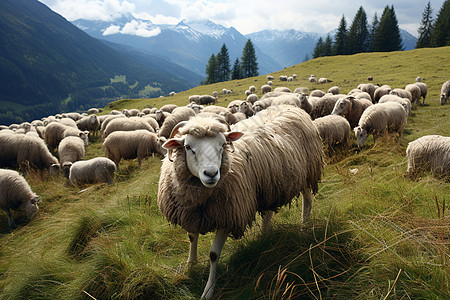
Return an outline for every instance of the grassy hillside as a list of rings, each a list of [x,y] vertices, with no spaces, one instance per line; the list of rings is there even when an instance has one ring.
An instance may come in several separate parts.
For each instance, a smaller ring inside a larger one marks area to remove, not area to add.
[[[275,86],[319,88],[324,89],[337,84],[345,94],[372,75],[375,83],[403,87],[417,76],[424,78],[429,88],[426,104],[414,108],[402,138],[380,139],[375,145],[371,137],[360,151],[354,140],[351,150],[328,158],[323,178],[313,204],[312,223],[301,225],[301,200],[296,200],[292,206],[281,209],[274,219],[275,225],[272,232],[264,236],[260,234],[260,219],[241,240],[228,239],[219,264],[217,298],[236,299],[449,299],[450,219],[448,209],[450,184],[426,174],[415,182],[405,178],[406,166],[405,150],[408,142],[428,133],[450,136],[450,105],[440,106],[438,96],[442,82],[448,79],[449,60],[448,47],[401,52],[364,54],[316,59],[272,74],[276,78],[280,75],[297,74],[298,80],[291,83],[274,81]],[[95,185],[79,188],[68,185],[63,178],[30,174],[27,178],[35,192],[42,196],[39,215],[28,225],[24,220],[16,231],[8,230],[5,215],[0,213],[0,299],[198,299],[209,275],[209,248],[214,237],[211,233],[201,237],[199,243],[199,264],[189,269],[186,263],[189,245],[186,233],[179,227],[169,225],[159,212],[156,202],[160,164],[160,157],[147,159],[139,169],[136,161],[122,162],[115,186]],[[220,96],[219,104],[224,105],[233,99],[239,99],[250,85],[260,86],[266,82],[265,76],[201,87],[166,98],[126,100],[111,103],[104,110],[163,105],[167,103],[185,104],[189,94],[210,94],[213,90],[232,89],[233,95]],[[100,141],[94,139],[87,148],[87,158],[104,155]],[[332,83],[324,85],[311,84],[306,81],[310,74],[331,79]]]

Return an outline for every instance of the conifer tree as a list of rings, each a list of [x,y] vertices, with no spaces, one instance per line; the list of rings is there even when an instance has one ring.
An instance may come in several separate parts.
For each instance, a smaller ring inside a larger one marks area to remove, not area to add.
[[[208,62],[206,66],[206,74],[207,76],[205,82],[206,84],[210,84],[218,82],[217,81],[218,75],[217,60],[215,55],[213,54],[212,54],[208,61]]]
[[[325,39],[323,46],[323,56],[332,56],[333,54],[333,45],[332,40],[330,35],[328,34],[326,38]]]
[[[397,19],[393,5],[390,7],[386,6],[381,17],[376,33],[375,33],[373,45],[374,51],[380,52],[397,51],[403,50],[401,37]]]
[[[374,51],[373,45],[374,41],[375,34],[378,29],[379,22],[378,17],[376,11],[375,13],[370,27],[369,34],[369,35],[367,47],[367,51],[370,52]]]
[[[369,35],[367,21],[367,16],[362,6],[358,10],[354,18],[351,26],[348,33],[348,44],[349,54],[353,54],[357,53],[366,52],[367,50],[367,46]]]
[[[335,41],[333,47],[333,53],[336,55],[343,55],[348,54],[347,43],[347,25],[345,17],[343,15],[340,21],[339,25],[338,30],[335,36]]]
[[[323,50],[324,46],[324,42],[322,37],[320,37],[316,44],[314,49],[313,52],[313,58],[315,58],[322,57],[324,52]]]
[[[421,24],[418,30],[419,36],[419,37],[417,41],[416,48],[420,48],[429,47],[431,46],[431,37],[433,29],[432,7],[430,1],[429,1],[426,6],[422,14],[422,17]]]
[[[238,58],[236,58],[236,59],[233,66],[232,73],[232,80],[239,79],[243,78],[242,77],[241,72],[241,66],[240,62]]]
[[[250,39],[248,39],[243,49],[243,51],[241,59],[241,72],[242,78],[246,78],[251,77],[258,76],[258,66],[257,59],[254,46]]]
[[[447,46],[450,45],[450,0],[445,0],[437,16],[436,20],[434,24],[434,28],[431,37],[431,45],[435,47]]]
[[[231,69],[230,66],[230,60],[228,50],[225,44],[223,44],[220,51],[216,56],[217,64],[217,81],[215,82],[219,82],[228,81],[230,78]]]

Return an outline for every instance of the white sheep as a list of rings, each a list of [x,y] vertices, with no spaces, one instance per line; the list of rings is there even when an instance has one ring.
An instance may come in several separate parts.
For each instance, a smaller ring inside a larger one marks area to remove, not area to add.
[[[216,282],[216,270],[222,249],[228,236],[239,238],[243,236],[246,229],[253,224],[259,211],[263,216],[264,228],[268,227],[273,211],[284,205],[290,204],[294,197],[303,194],[303,218],[305,222],[310,216],[313,195],[317,191],[324,164],[320,138],[309,116],[299,108],[288,106],[284,107],[272,107],[236,124],[232,132],[228,130],[228,126],[212,118],[196,117],[185,123],[180,124],[174,129],[173,136],[163,145],[170,151],[162,163],[158,194],[158,205],[162,213],[171,223],[178,224],[187,231],[191,242],[188,263],[197,261],[197,245],[199,234],[216,231],[216,236],[210,251],[210,274],[201,298],[212,298]]]
[[[255,93],[256,91],[256,87],[253,85],[249,87],[249,91],[252,93]]]
[[[267,75],[266,79],[267,77],[267,80],[274,80],[274,77],[271,75]]]
[[[357,139],[358,147],[362,147],[370,134],[373,134],[374,140],[379,136],[389,133],[398,133],[401,138],[403,131],[403,129],[406,123],[407,117],[406,111],[401,104],[394,102],[388,102],[384,103],[380,103],[367,107],[362,114],[357,127],[353,128]]]
[[[129,118],[116,118],[111,120],[105,128],[103,134],[103,138],[105,139],[110,134],[115,131],[131,131],[141,129],[147,130],[150,132],[155,132],[155,131],[151,125],[147,122],[141,118],[137,117],[131,117]]]
[[[367,83],[365,84],[359,84],[357,88],[359,89],[363,92],[367,92],[371,97],[371,98],[373,102],[375,90],[377,89],[377,87],[371,83]]]
[[[84,141],[77,137],[70,136],[63,139],[58,146],[59,166],[62,170],[65,177],[68,178],[70,166],[76,161],[83,160],[85,156],[85,148]]]
[[[167,138],[169,137],[172,130],[178,123],[182,121],[186,121],[190,118],[196,115],[195,113],[192,109],[185,107],[179,107],[173,111],[173,113],[168,116],[165,120],[160,129],[158,133],[158,136]]]
[[[287,93],[286,94],[275,97],[272,98],[272,106],[281,105],[290,105],[294,106],[301,107],[301,103],[299,99],[299,94]]]
[[[95,136],[97,135],[99,130],[100,130],[100,121],[97,115],[95,114],[91,114],[90,116],[84,117],[77,121],[76,122],[77,128],[83,131],[88,131],[94,135]]]
[[[303,93],[307,94],[309,91],[310,90],[306,87],[298,87],[294,89],[293,93],[294,93],[298,94]]]
[[[372,105],[372,101],[365,99],[357,99],[352,96],[341,97],[336,103],[331,113],[333,115],[338,115],[346,118],[350,125],[352,129],[357,126],[359,121],[362,114],[366,108]]]
[[[436,176],[441,177],[449,181],[450,179],[450,137],[447,137],[439,135],[427,135],[417,139],[409,143],[406,152],[408,163],[407,172],[410,177],[414,179],[424,171],[431,171]]]
[[[218,100],[217,98],[210,95],[201,95],[199,98],[199,103],[196,104],[203,105],[207,105],[216,104],[217,100]]]
[[[382,85],[381,87],[377,88],[374,92],[374,96],[372,100],[373,103],[378,103],[380,98],[385,95],[389,94],[392,90],[390,86],[388,85]]]
[[[425,103],[425,101],[427,94],[428,88],[426,83],[420,82],[416,82],[413,84],[415,84],[420,87],[421,92],[421,96],[423,99],[422,105],[423,104]]]
[[[319,78],[318,81],[319,84],[324,84],[330,82],[332,81],[330,81],[326,78]]]
[[[340,93],[340,90],[338,86],[332,86],[334,87],[330,87],[327,92],[328,93],[332,93],[330,94],[336,95]]]
[[[88,109],[87,113],[90,115],[91,114],[98,114],[100,112],[98,108],[92,108]]]
[[[234,100],[230,102],[227,106],[228,110],[232,113],[236,113],[239,109],[240,104],[245,101],[241,100]]]
[[[15,210],[22,208],[29,219],[31,219],[39,209],[38,204],[41,198],[33,192],[23,176],[14,170],[0,169],[0,207],[7,214],[9,227],[13,229],[18,227],[12,217],[10,210]]]
[[[178,106],[174,104],[167,104],[163,106],[159,109],[162,111],[166,112],[171,113],[177,108],[178,108]]]
[[[291,90],[287,87],[277,87],[272,91],[274,92],[278,92],[291,93]]]
[[[84,140],[86,147],[88,144],[88,131],[82,131],[77,128],[71,127],[58,122],[52,122],[45,127],[45,133],[44,138],[47,145],[51,150],[57,148],[59,144],[62,139],[68,136],[77,136]]]
[[[441,88],[440,99],[440,101],[441,105],[445,105],[450,95],[450,80],[449,80],[445,82],[444,82]]]
[[[349,122],[343,117],[336,115],[329,115],[312,120],[317,129],[325,147],[330,150],[337,146],[343,149],[347,149],[349,141],[350,135],[351,130]]]
[[[109,184],[113,184],[114,175],[117,170],[115,163],[111,160],[105,157],[97,157],[89,160],[79,161],[72,164],[70,168],[69,174],[69,178],[70,182],[74,185],[88,184],[105,182]]]
[[[262,95],[263,94],[267,94],[265,93],[271,92],[272,88],[270,85],[263,85],[261,88]]]
[[[411,101],[407,98],[402,98],[396,95],[394,95],[388,94],[390,95],[385,95],[380,98],[379,103],[390,102],[396,102],[402,105],[407,113],[407,115],[408,117],[411,113],[412,106]]]
[[[325,96],[326,93],[324,91],[320,90],[314,90],[310,92],[309,96],[314,97],[321,97]]]
[[[408,84],[407,86],[406,84],[405,90],[410,92],[411,94],[411,103],[415,103],[416,104],[420,102],[421,96],[421,89],[418,85],[414,84]]]
[[[246,101],[250,102],[252,105],[258,100],[259,100],[258,96],[255,94],[251,94],[247,96]]]
[[[404,89],[399,88],[395,88],[388,94],[395,95],[396,95],[402,98],[407,98],[412,102],[413,100],[411,92],[408,91]]]
[[[281,75],[283,76],[279,76],[279,80],[282,81],[287,81],[288,79],[289,78],[285,75]]]

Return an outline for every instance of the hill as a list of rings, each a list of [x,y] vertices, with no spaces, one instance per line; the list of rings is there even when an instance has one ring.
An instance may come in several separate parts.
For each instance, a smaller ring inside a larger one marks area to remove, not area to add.
[[[228,239],[218,267],[217,297],[223,299],[445,299],[449,299],[450,218],[448,212],[449,184],[426,173],[414,182],[405,177],[407,164],[405,150],[408,142],[427,134],[450,135],[450,105],[440,106],[439,101],[440,85],[448,79],[450,47],[389,53],[373,53],[315,59],[272,74],[276,76],[296,73],[298,80],[291,82],[274,81],[274,86],[305,86],[312,90],[318,88],[325,90],[335,84],[345,93],[366,80],[368,75],[373,76],[375,83],[403,87],[420,75],[429,86],[426,104],[414,107],[402,137],[379,139],[375,144],[370,137],[362,149],[358,149],[353,136],[350,149],[329,156],[313,206],[311,224],[301,225],[301,201],[296,200],[292,206],[281,209],[274,217],[275,225],[267,234],[260,234],[261,218],[242,240]],[[169,226],[158,210],[156,198],[161,160],[157,157],[151,157],[139,168],[136,161],[121,162],[115,185],[107,186],[99,184],[77,188],[68,185],[62,175],[54,177],[32,173],[26,177],[35,192],[42,196],[39,214],[30,224],[21,219],[18,230],[8,230],[5,214],[0,213],[0,299],[199,299],[209,272],[209,251],[214,235],[207,234],[199,238],[199,264],[187,266],[189,240],[185,232],[177,226]],[[187,95],[208,93],[225,87],[233,90],[233,95],[220,95],[219,104],[225,106],[233,99],[242,98],[249,85],[260,86],[267,81],[264,75],[252,78],[199,87],[166,98],[121,100],[109,104],[104,110],[161,106],[168,103],[187,104]],[[104,155],[101,142],[94,138],[86,149],[87,158]],[[332,83],[320,85],[307,82],[310,74],[331,79]]]
[[[81,110],[98,105],[102,106],[114,99],[124,97],[157,96],[167,94],[172,91],[186,90],[198,84],[202,78],[187,70],[180,72],[180,67],[153,56],[135,55],[131,57],[125,50],[112,49],[102,42],[91,37],[51,10],[40,2],[35,0],[3,0],[0,9],[0,118],[3,124],[27,120],[58,112],[70,110]]]

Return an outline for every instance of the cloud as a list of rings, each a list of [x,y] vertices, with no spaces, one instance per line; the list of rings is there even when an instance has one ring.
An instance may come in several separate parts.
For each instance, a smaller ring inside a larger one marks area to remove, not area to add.
[[[151,37],[156,36],[161,33],[161,29],[159,27],[155,27],[153,24],[141,21],[132,20],[132,21],[125,24],[122,29],[116,25],[112,25],[104,30],[103,34],[104,36],[109,35],[121,33],[122,34],[139,36],[144,37]]]
[[[105,29],[102,34],[104,36],[111,35],[115,34],[120,33],[120,26],[112,25],[111,26]]]

